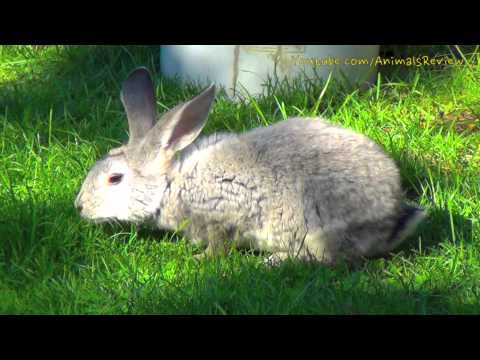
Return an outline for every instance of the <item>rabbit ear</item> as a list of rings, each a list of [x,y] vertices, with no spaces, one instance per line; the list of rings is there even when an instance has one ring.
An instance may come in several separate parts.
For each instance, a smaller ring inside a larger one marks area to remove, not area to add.
[[[198,136],[205,125],[207,120],[208,114],[215,97],[215,85],[213,84],[199,95],[187,102],[179,105],[169,111],[159,120],[157,124],[148,134],[144,140],[144,145],[150,148],[142,151],[156,151],[160,148],[173,152],[181,150],[192,143]]]
[[[140,67],[133,71],[123,83],[121,93],[121,99],[127,115],[129,127],[129,145],[138,144],[153,126],[156,118],[156,112],[155,95],[153,85],[149,71],[145,67]]]

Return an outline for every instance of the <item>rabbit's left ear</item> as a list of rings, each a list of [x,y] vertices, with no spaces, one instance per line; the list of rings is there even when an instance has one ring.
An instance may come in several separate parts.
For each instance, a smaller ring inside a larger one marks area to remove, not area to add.
[[[215,97],[215,85],[213,84],[199,95],[187,102],[179,105],[167,112],[149,132],[145,138],[143,144],[149,149],[143,149],[144,152],[156,151],[163,149],[169,152],[174,153],[183,149],[194,141],[198,136],[206,124],[209,112]]]
[[[127,115],[129,127],[129,141],[128,145],[137,145],[143,139],[154,124],[156,116],[156,108],[154,88],[149,71],[145,67],[140,67],[133,71],[123,83],[121,93],[121,99]]]

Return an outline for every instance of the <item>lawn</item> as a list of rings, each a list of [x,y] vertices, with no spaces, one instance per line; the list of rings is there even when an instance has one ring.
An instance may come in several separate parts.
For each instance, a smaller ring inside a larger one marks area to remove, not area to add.
[[[400,166],[407,197],[428,209],[429,217],[415,235],[389,257],[371,260],[355,270],[342,265],[332,268],[287,262],[276,268],[265,267],[262,256],[248,252],[235,252],[228,257],[198,262],[191,257],[197,250],[186,242],[181,233],[162,232],[131,226],[94,225],[80,219],[73,206],[76,194],[91,165],[110,148],[127,139],[127,124],[119,96],[120,84],[134,67],[145,64],[155,75],[158,110],[162,112],[195,95],[201,89],[194,85],[182,86],[176,81],[162,78],[158,71],[159,47],[27,46],[0,46],[0,313],[7,314],[437,314],[480,313],[480,180],[480,52],[464,51],[469,66],[431,67],[384,67],[376,85],[365,92],[354,91],[336,82],[330,83],[322,97],[323,84],[307,84],[307,92],[297,83],[287,84],[264,98],[234,104],[219,95],[204,133],[222,130],[241,132],[298,115],[322,115],[337,123],[365,134],[381,144]]]

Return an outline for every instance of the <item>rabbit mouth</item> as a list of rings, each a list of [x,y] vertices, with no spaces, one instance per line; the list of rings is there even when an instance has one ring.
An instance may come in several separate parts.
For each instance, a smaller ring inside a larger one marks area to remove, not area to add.
[[[91,219],[89,220],[96,224],[107,223],[113,222],[112,219],[108,218],[93,218],[95,219]]]
[[[86,220],[92,223],[96,224],[111,223],[109,224],[118,223],[118,220],[112,217],[92,217],[82,212],[81,211],[80,216],[81,218]]]
[[[101,217],[92,219],[89,220],[95,224],[101,224],[116,225],[120,225],[121,223],[122,222],[117,219],[112,217]]]

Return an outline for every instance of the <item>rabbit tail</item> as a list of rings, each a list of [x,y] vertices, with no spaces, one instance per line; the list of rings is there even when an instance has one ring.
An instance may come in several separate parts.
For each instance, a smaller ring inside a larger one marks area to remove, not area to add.
[[[388,241],[389,251],[392,250],[402,243],[408,236],[412,234],[420,223],[424,220],[428,213],[423,209],[405,204],[402,207],[402,212],[390,237]]]

